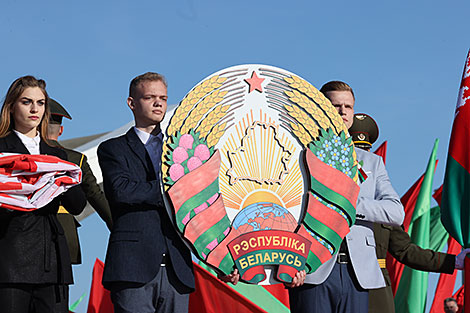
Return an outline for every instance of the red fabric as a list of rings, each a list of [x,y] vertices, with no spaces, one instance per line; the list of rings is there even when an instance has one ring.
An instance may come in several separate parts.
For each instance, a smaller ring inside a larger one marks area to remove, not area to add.
[[[381,156],[385,165],[386,162],[386,158],[387,146],[387,141],[385,141],[378,147],[374,153],[377,155]]]
[[[257,313],[266,312],[245,297],[238,293],[197,264],[193,263],[196,286],[196,291],[190,294],[189,309],[188,313],[226,313],[249,312]]]
[[[408,231],[416,204],[417,198],[419,194],[424,177],[424,173],[413,185],[405,194],[401,199],[402,205],[403,203],[405,213],[405,217],[403,225],[406,232]],[[395,296],[399,283],[404,268],[403,264],[399,262],[388,253],[387,252],[386,266],[390,276],[392,289]],[[437,166],[438,160],[436,160],[435,166]]]
[[[452,293],[454,289],[457,273],[455,269],[453,274],[441,274],[437,285],[435,294],[432,306],[429,313],[441,313],[442,311],[443,303],[444,299],[448,298]],[[459,253],[461,249],[461,245],[456,242],[452,237],[449,237],[448,244],[448,248],[447,253],[451,254],[455,254],[455,255]]]
[[[308,168],[310,175],[316,179],[320,183],[339,195],[341,195],[345,198],[356,208],[356,205],[360,187],[350,178],[346,175],[340,171],[330,166],[323,162],[309,149],[306,149],[306,159]]]
[[[103,262],[97,258],[95,262],[93,270],[92,281],[89,300],[87,313],[114,313],[114,309],[111,300],[110,296],[110,292],[103,287],[101,282],[103,274],[104,266]]]
[[[285,288],[283,284],[276,284],[274,285],[263,285],[264,288],[275,297],[289,309],[290,307],[288,290]]]
[[[442,185],[434,192],[433,197],[436,201],[438,204],[440,208],[441,205],[442,193],[443,189],[443,185]]]
[[[470,126],[468,122],[470,119],[470,52],[469,50],[467,57],[461,83],[454,121],[449,146],[449,155],[463,167],[468,172],[470,172],[470,159],[468,156],[468,151],[470,151]]]
[[[48,155],[30,155],[6,153],[0,153],[0,206],[9,210],[32,211],[44,206],[48,204],[53,199],[72,186],[80,183],[81,179],[81,170],[77,165],[64,161],[57,157]]]
[[[462,313],[463,312],[464,300],[464,293],[465,289],[463,284],[458,291],[453,295],[453,298],[457,300],[458,308],[459,306],[458,313]]]
[[[401,199],[405,212],[405,219],[404,224],[405,231],[408,230],[415,206],[418,195],[421,188],[422,182],[424,178],[424,173],[415,183],[405,194]],[[403,263],[400,263],[388,253],[387,254],[386,266],[390,276],[392,289],[395,296],[398,286],[404,267]]]

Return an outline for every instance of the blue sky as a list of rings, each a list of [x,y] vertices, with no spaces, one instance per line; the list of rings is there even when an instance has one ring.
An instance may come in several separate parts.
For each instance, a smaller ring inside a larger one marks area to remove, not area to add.
[[[319,88],[326,81],[339,79],[350,83],[356,94],[356,112],[364,112],[373,116],[379,124],[380,134],[377,146],[384,140],[389,140],[387,166],[392,182],[401,196],[424,170],[435,139],[440,138],[438,157],[440,161],[435,178],[436,189],[442,182],[449,136],[465,57],[470,45],[467,32],[470,3],[460,0],[449,2],[435,1],[355,1],[161,1],[25,1],[3,0],[0,5],[1,72],[0,79],[0,94],[2,98],[13,80],[22,75],[31,74],[47,80],[49,94],[66,106],[74,120],[65,122],[65,139],[94,134],[115,129],[131,120],[132,116],[125,103],[130,79],[148,70],[165,74],[169,83],[169,103],[178,103],[193,86],[212,73],[233,65],[248,63],[267,64],[283,68],[304,78]],[[71,299],[77,299],[82,292],[89,292],[88,274],[95,256],[103,257],[108,233],[101,222],[94,217],[85,221],[80,231],[87,261],[76,275],[76,285],[72,290]]]

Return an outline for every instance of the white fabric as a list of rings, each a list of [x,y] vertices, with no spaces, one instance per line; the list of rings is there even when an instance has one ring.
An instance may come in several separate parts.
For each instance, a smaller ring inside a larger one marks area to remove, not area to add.
[[[11,210],[30,211],[45,206],[56,197],[73,186],[81,182],[82,174],[81,170],[77,165],[63,160],[57,157],[48,155],[26,155],[10,153],[0,153],[0,206]]]
[[[33,138],[27,136],[15,130],[13,130],[20,139],[29,152],[30,154],[35,155],[40,154],[40,133],[38,132],[36,136]]]

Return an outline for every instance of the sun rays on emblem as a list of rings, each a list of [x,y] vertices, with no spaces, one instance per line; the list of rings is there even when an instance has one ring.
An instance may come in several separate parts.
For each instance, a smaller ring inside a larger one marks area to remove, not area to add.
[[[224,197],[224,202],[228,214],[232,217],[241,210],[254,203],[269,202],[281,206],[289,211],[299,212],[303,193],[303,180],[298,161],[291,157],[299,153],[298,149],[282,131],[273,119],[264,112],[260,111],[257,118],[252,109],[235,126],[235,130],[226,141],[221,149],[222,161],[219,177],[220,189]]]

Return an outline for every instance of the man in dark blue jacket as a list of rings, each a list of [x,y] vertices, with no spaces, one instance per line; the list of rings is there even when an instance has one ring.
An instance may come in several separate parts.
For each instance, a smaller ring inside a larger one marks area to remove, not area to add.
[[[163,139],[160,123],[164,118],[167,106],[167,85],[164,77],[156,73],[147,73],[134,78],[131,82],[127,104],[134,114],[135,124],[125,135],[103,142],[98,149],[98,157],[103,176],[105,194],[110,205],[114,224],[109,240],[103,279],[103,285],[111,291],[111,297],[116,313],[127,312],[139,313],[156,312],[187,312],[190,292],[194,290],[194,280],[190,252],[177,233],[164,205],[160,184],[160,168]]]

